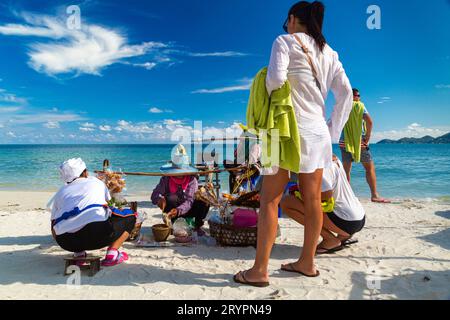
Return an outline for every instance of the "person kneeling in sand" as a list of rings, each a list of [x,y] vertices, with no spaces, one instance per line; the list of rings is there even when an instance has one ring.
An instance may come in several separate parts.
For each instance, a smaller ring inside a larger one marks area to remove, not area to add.
[[[332,166],[324,170],[322,182],[322,196],[324,213],[323,226],[321,233],[323,241],[317,248],[316,254],[330,254],[342,250],[348,245],[357,242],[350,240],[354,235],[362,230],[365,225],[365,212],[361,204],[355,195],[347,179],[342,163],[334,155]],[[303,225],[305,224],[304,206],[303,201],[297,196],[291,195],[284,198],[281,204],[283,211],[287,213],[289,217]],[[287,265],[282,268],[287,269],[292,265]],[[295,270],[286,270],[290,272]]]
[[[136,218],[133,214],[122,217],[112,215],[107,203],[111,198],[110,194],[105,184],[97,178],[88,176],[86,165],[80,158],[65,161],[60,167],[61,178],[66,184],[54,195],[51,211],[51,223],[53,236],[60,247],[69,252],[73,252],[75,257],[87,257],[86,251],[102,249],[108,247],[105,259],[101,262],[103,266],[113,266],[128,260],[128,255],[124,252],[117,251],[127,239],[135,226]]]
[[[194,176],[181,176],[179,177],[162,177],[159,183],[152,193],[151,199],[153,204],[158,206],[167,217],[173,223],[179,218],[194,218],[195,222],[195,230],[200,235],[204,234],[202,227],[210,207],[203,202],[195,199],[195,194],[198,190],[198,179]]]
[[[198,180],[196,176],[198,170],[190,165],[190,160],[185,147],[180,144],[176,146],[173,156],[171,161],[160,169],[165,173],[156,187],[153,191],[151,196],[151,200],[153,204],[158,206],[163,211],[163,218],[166,225],[173,223],[179,218],[193,218],[195,221],[195,230],[200,237],[205,234],[201,228],[209,211],[209,206],[203,202],[195,199],[195,195],[198,190]]]

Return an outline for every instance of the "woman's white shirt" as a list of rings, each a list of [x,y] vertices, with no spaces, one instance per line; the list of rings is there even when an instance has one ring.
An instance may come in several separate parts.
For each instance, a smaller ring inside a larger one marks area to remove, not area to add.
[[[331,135],[332,141],[337,142],[350,114],[352,107],[352,87],[337,54],[330,46],[326,45],[321,53],[313,38],[304,33],[297,33],[297,35],[308,49],[316,70],[321,89],[317,85],[310,65],[307,58],[300,45],[293,35],[281,35],[274,42],[266,80],[266,86],[269,93],[282,87],[288,79],[292,89],[292,98],[299,128],[304,128],[313,133],[316,127],[321,134],[325,122]],[[326,109],[325,102],[330,89],[333,93],[336,100],[330,120],[326,123]]]
[[[69,212],[78,207],[81,210],[91,205],[105,205],[111,198],[110,194],[105,184],[95,177],[79,178],[71,183],[62,187],[54,196],[51,208],[51,220],[55,220],[62,216],[65,212]],[[59,235],[67,233],[74,233],[80,230],[89,223],[105,221],[110,217],[110,211],[100,207],[90,209],[75,217],[62,221],[54,226],[55,233]]]
[[[346,221],[360,221],[364,218],[365,214],[364,208],[354,193],[348,180],[342,164],[339,159],[333,162],[333,165],[325,169],[324,168],[322,183],[322,192],[332,191],[335,202],[334,212],[336,216]]]

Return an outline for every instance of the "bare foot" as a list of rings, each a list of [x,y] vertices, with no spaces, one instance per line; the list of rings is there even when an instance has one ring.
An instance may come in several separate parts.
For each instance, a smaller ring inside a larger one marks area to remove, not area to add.
[[[243,272],[244,273],[245,273],[245,280],[249,282],[256,283],[260,283],[269,282],[269,276],[267,272],[264,273],[260,272],[257,271],[253,268]],[[240,273],[239,273],[235,276],[240,276],[238,275],[243,273],[242,272]]]
[[[373,199],[372,197],[372,202],[376,203],[389,204],[391,203],[391,201],[383,198],[378,197],[374,197]]]
[[[326,250],[330,250],[338,247],[342,245],[342,243],[340,239],[336,238],[328,238],[330,239],[325,239],[318,245],[317,250],[322,249]]]
[[[300,260],[298,261],[293,263],[285,264],[287,265],[282,265],[282,270],[289,270],[293,271],[294,270],[309,277],[316,277],[319,273],[315,266],[313,264],[312,266],[307,264]]]

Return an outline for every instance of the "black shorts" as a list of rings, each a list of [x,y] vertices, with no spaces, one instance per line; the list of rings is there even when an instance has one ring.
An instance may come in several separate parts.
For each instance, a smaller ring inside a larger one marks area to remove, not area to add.
[[[348,221],[344,220],[339,217],[333,212],[329,213],[326,214],[336,227],[337,226],[340,229],[352,236],[353,235],[359,232],[363,229],[365,225],[366,220],[365,216],[362,221]]]
[[[78,252],[102,249],[109,246],[123,235],[124,232],[131,233],[135,225],[136,221],[135,215],[125,218],[113,216],[107,220],[102,222],[94,222],[87,225],[82,229],[75,233],[68,233],[56,236],[56,241],[61,248],[70,252]]]

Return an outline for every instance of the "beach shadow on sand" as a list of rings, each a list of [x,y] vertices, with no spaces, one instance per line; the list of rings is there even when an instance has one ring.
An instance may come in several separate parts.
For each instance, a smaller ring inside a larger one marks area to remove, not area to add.
[[[446,211],[440,211],[436,212],[436,215],[447,219],[450,219],[450,210]]]
[[[82,283],[86,285],[95,286],[112,286],[110,287],[150,285],[153,283],[165,283],[175,285],[194,285],[208,287],[214,287],[221,288],[238,286],[232,280],[232,273],[208,273],[203,270],[196,272],[184,270],[178,270],[175,266],[172,268],[165,268],[144,264],[133,263],[133,255],[130,262],[111,268],[101,268],[100,272],[93,277],[88,277],[87,271],[82,273]],[[17,283],[41,285],[65,285],[69,277],[63,275],[65,266],[64,258],[70,255],[68,252],[60,255],[51,254],[42,250],[61,253],[63,252],[56,244],[45,249],[38,248],[23,250],[17,250],[0,253],[0,270],[9,270],[0,274],[0,285],[7,285]]]
[[[16,283],[44,285],[64,285],[69,277],[64,277],[64,257],[71,255],[59,248],[51,236],[26,236],[22,237],[12,237],[0,238],[0,245],[36,245],[36,248],[21,250],[16,249],[6,252],[0,252],[0,270],[9,270],[0,277],[0,285],[6,285]],[[94,277],[90,278],[83,272],[83,283],[95,286],[137,286],[163,282],[176,285],[196,285],[208,287],[235,287],[239,286],[232,281],[233,272],[237,272],[240,270],[232,270],[228,273],[209,273],[204,270],[191,271],[177,270],[175,266],[168,268],[159,267],[146,264],[133,263],[133,254],[130,262],[113,268],[104,268]],[[202,245],[191,247],[182,247],[166,248],[174,251],[178,257],[226,261],[241,260],[250,266],[255,256],[255,248],[251,247],[240,248],[220,247],[210,247]],[[294,245],[276,244],[273,249],[272,259],[288,259],[298,257],[301,248]],[[166,259],[172,259],[172,256],[158,258],[159,262]],[[132,244],[128,243],[124,246],[136,250]],[[143,253],[151,253],[152,249],[143,249]],[[144,228],[147,232],[151,230]]]
[[[446,271],[410,270],[403,270],[404,274],[389,276],[384,276],[380,271],[372,270],[370,274],[361,272],[354,272],[351,277],[353,286],[349,298],[351,300],[372,300],[389,299],[412,300],[445,300],[450,299],[450,287],[444,285],[450,282],[450,273]]]
[[[21,245],[21,246],[30,245],[38,245],[36,246],[42,245],[46,246],[54,243],[54,241],[51,235],[45,236],[46,235],[42,235],[38,236],[28,236],[12,237],[8,237],[0,238],[0,246]]]
[[[447,250],[450,250],[450,228],[446,228],[448,229],[444,230],[424,236],[418,238],[437,245]],[[450,210],[446,210],[448,211],[437,211],[435,214],[440,217],[448,219],[450,219]]]
[[[419,239],[421,239],[439,246],[447,250],[450,250],[450,228],[439,232],[430,234],[426,236],[419,237]]]

